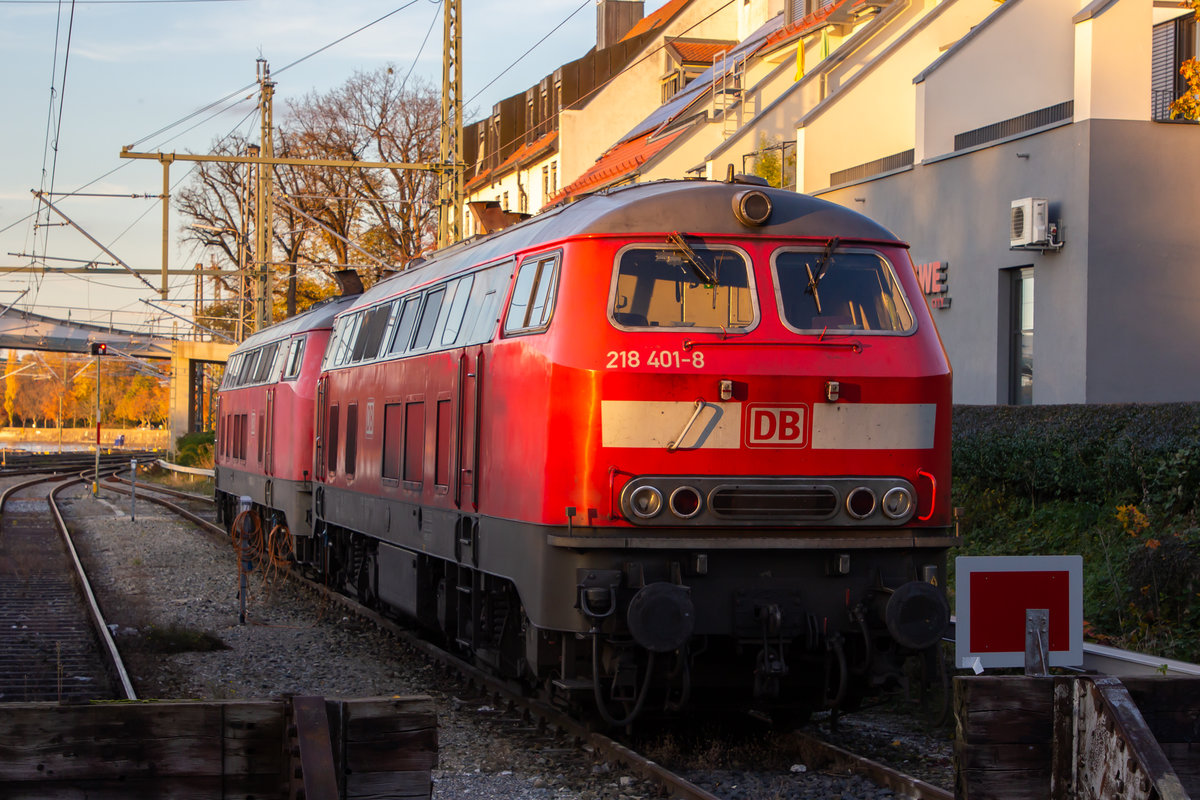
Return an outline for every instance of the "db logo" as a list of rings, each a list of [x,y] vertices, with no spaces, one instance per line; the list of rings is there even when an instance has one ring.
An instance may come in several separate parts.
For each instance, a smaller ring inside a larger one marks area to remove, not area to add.
[[[806,447],[807,407],[802,405],[776,406],[755,405],[751,404],[748,408],[746,440],[749,447]]]

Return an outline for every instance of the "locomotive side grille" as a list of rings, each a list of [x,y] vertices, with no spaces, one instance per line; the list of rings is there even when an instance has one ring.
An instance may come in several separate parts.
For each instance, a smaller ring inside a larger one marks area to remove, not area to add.
[[[839,508],[838,494],[829,486],[736,485],[717,487],[710,496],[710,507],[715,516],[730,519],[823,520],[833,517]]]

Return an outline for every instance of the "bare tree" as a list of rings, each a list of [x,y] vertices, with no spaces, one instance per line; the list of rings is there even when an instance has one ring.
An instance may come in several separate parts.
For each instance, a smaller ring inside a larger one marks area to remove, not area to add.
[[[349,169],[314,166],[274,165],[273,174],[275,188],[271,261],[280,273],[275,283],[288,317],[296,313],[305,295],[332,293],[331,271],[357,264],[368,286],[389,270],[398,270],[435,244],[437,214],[437,176],[430,172],[395,169]],[[277,116],[275,151],[279,157],[359,161],[418,163],[437,159],[441,103],[436,91],[425,81],[402,81],[391,66],[367,73],[357,72],[341,86],[325,93],[310,93]],[[176,203],[179,212],[192,221],[183,238],[214,246],[222,261],[238,265],[238,249],[249,236],[246,183],[250,174],[244,164],[202,163]],[[212,149],[217,154],[244,155],[250,143],[242,136],[222,138]],[[239,288],[226,278],[222,287],[236,294]]]

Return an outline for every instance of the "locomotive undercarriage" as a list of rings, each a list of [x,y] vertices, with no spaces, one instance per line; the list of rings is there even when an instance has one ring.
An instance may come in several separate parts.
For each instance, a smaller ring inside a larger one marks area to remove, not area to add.
[[[407,542],[403,528],[389,541],[319,520],[316,535],[295,537],[295,560],[329,585],[386,614],[415,621],[439,635],[449,648],[568,707],[596,710],[610,725],[627,725],[643,713],[673,712],[695,701],[727,701],[796,718],[821,709],[853,710],[864,696],[887,688],[940,681],[940,639],[949,610],[937,585],[944,577],[945,549],[908,547],[825,550],[771,549],[721,549],[718,537],[705,553],[695,549],[588,547],[583,537],[574,548],[547,546],[548,537],[560,542],[562,530],[404,508],[386,513],[387,519],[410,518],[409,542],[421,535],[443,546],[421,553]]]

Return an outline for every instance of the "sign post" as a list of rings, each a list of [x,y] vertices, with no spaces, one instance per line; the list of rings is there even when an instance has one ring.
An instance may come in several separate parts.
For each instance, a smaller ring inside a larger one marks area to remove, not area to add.
[[[956,557],[956,629],[955,662],[958,667],[982,672],[984,668],[1025,667],[1027,674],[1048,674],[1049,667],[1081,665],[1083,660],[1082,556]]]

